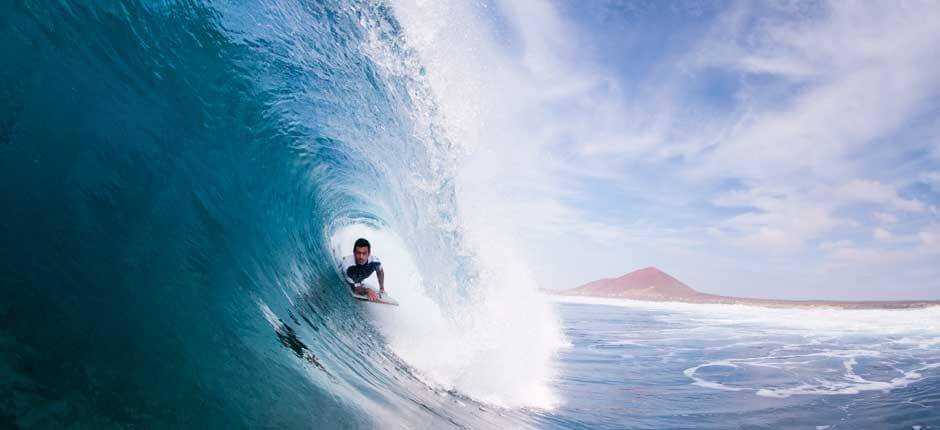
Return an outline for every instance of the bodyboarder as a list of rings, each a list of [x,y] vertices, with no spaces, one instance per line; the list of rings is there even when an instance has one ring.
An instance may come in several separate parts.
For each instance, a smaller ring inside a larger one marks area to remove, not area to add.
[[[367,239],[362,238],[358,238],[354,244],[353,255],[348,255],[342,258],[341,269],[347,283],[354,294],[366,296],[371,301],[378,301],[380,297],[380,293],[384,295],[384,272],[380,260],[375,256],[371,254],[371,246]],[[378,280],[380,291],[378,292],[371,288],[364,286],[362,282],[374,273],[375,273]]]

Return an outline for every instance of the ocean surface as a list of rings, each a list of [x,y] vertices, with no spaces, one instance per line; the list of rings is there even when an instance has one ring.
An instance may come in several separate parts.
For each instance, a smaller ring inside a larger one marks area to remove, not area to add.
[[[556,386],[567,402],[549,414],[549,425],[565,428],[704,429],[940,429],[940,308],[913,310],[768,309],[742,306],[651,303],[612,299],[566,298],[556,301],[571,346],[559,355],[560,373]]]
[[[875,314],[806,315],[732,309],[553,302],[535,294],[536,285],[494,245],[502,239],[467,224],[458,207],[457,179],[461,158],[468,152],[439,103],[441,76],[466,69],[414,48],[424,21],[398,3],[359,1],[147,1],[0,1],[0,264],[0,428],[772,428],[938,428],[938,314],[932,310]],[[335,265],[359,236],[369,237],[386,267],[389,290],[401,307],[367,305],[351,300]]]

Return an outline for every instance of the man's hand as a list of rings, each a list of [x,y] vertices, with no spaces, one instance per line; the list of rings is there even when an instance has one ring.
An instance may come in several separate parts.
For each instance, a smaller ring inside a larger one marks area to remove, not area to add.
[[[360,282],[354,285],[356,294],[364,295],[371,301],[378,301],[380,298],[379,293],[372,289],[364,286]]]

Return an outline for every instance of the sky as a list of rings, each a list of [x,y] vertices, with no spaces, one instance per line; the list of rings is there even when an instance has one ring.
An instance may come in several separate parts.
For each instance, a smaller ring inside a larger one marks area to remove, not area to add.
[[[940,299],[940,54],[940,7],[930,2],[775,2],[543,1],[427,2],[401,0],[394,5],[407,38],[426,69],[428,81],[444,116],[449,137],[463,148],[457,184],[460,209],[468,233],[485,252],[500,252],[505,246],[543,289],[571,288],[596,279],[619,276],[641,267],[656,266],[702,292],[755,297],[806,299]]]

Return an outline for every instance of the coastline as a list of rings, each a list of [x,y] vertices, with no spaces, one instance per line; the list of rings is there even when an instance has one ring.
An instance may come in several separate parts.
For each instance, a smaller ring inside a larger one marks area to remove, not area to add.
[[[754,306],[770,308],[787,308],[808,309],[825,308],[859,310],[876,309],[919,309],[940,306],[940,300],[928,301],[911,300],[893,301],[852,301],[830,300],[793,300],[746,298],[705,294],[701,294],[691,297],[668,297],[646,296],[638,294],[603,295],[586,294],[573,292],[544,291],[549,294],[561,296],[586,297],[633,300],[652,302],[669,302],[693,304],[721,304]]]
[[[825,308],[858,310],[867,309],[919,309],[940,306],[940,300],[814,300],[770,299],[724,296],[699,292],[666,273],[654,267],[647,267],[629,273],[620,277],[596,280],[572,289],[552,291],[542,290],[549,294],[564,296],[574,296],[633,300],[653,302],[674,302],[679,303],[741,305],[771,308],[791,308],[806,309]]]

